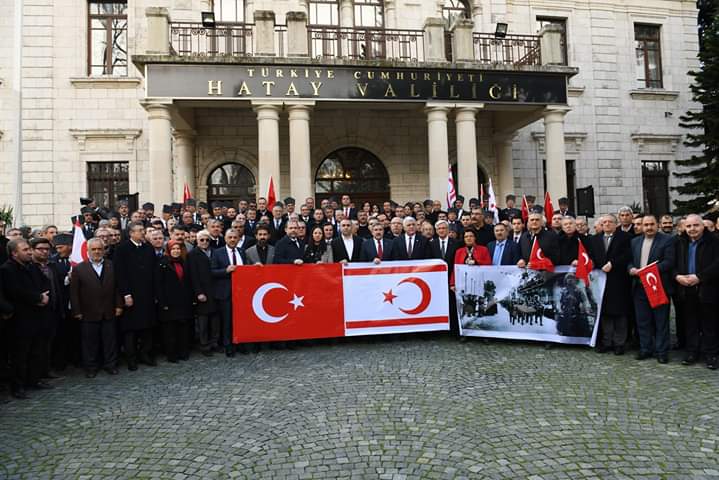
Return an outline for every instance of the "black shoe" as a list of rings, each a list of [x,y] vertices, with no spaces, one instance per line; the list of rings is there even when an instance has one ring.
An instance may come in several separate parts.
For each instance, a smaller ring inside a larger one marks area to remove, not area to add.
[[[128,363],[128,370],[131,371],[136,371],[138,370],[138,366],[136,362],[135,361],[131,361],[129,362]]]
[[[602,354],[607,353],[610,349],[609,347],[602,345],[596,347],[596,352],[600,354]]]
[[[114,367],[109,367],[111,368],[105,368],[106,373],[107,373],[110,375],[115,375],[119,374],[119,373],[118,369]]]
[[[140,361],[144,364],[151,367],[156,367],[157,363],[155,359],[151,357],[147,356],[146,357],[142,357]]]
[[[667,364],[669,361],[668,356],[664,355],[662,355],[657,358],[658,363],[663,364]]]
[[[95,378],[97,375],[98,371],[94,369],[90,369],[92,370],[87,370],[85,375],[87,379],[88,378]]]
[[[213,355],[213,351],[211,350],[204,350],[203,352],[202,350],[202,355],[206,357],[212,357]]]
[[[175,364],[179,363],[179,360],[177,358],[173,357],[168,357],[168,362],[171,363]]]
[[[698,358],[697,355],[693,354],[689,354],[681,361],[682,365],[686,365],[686,366],[695,364]]]
[[[615,347],[614,348],[614,354],[618,356],[620,355],[624,355],[625,351],[625,348],[622,346],[617,346]]]
[[[706,368],[707,368],[711,370],[717,370],[719,367],[719,359],[716,357],[710,357],[706,362]]]
[[[13,389],[11,393],[12,397],[13,397],[20,400],[28,399],[30,398],[26,392],[25,389],[20,388],[18,389]]]
[[[48,379],[58,379],[65,378],[51,371],[45,375],[41,378]]]
[[[178,357],[179,360],[182,361],[188,361],[190,357],[189,354],[185,354]]]
[[[51,385],[43,381],[38,381],[38,382],[31,386],[30,388],[34,389],[35,390],[45,390],[54,389],[54,386]]]
[[[635,357],[635,359],[639,361],[651,358],[653,356],[651,353],[643,352],[639,352]]]
[[[226,357],[231,358],[235,356],[235,350],[234,346],[229,346],[225,347],[225,353]]]

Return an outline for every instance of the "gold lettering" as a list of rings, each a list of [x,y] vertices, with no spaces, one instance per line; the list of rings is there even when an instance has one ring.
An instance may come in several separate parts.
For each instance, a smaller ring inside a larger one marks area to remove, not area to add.
[[[367,78],[370,79],[374,79],[375,77],[375,72],[369,71],[367,73]]]
[[[304,70],[305,74],[305,78],[309,78],[310,77],[309,70],[310,69],[306,69]]]
[[[279,69],[276,69],[275,73],[275,77],[278,78],[283,78],[283,70]]]
[[[288,96],[299,96],[298,92],[293,82],[291,82],[285,95]]]
[[[390,78],[389,72],[380,72],[380,79],[387,80],[391,79]]]
[[[265,78],[269,76],[269,68],[267,68],[263,67],[262,69],[261,67],[261,75],[264,79]]]
[[[239,96],[241,96],[246,95],[251,96],[252,94],[250,90],[245,81],[243,81],[239,90],[238,95]]]
[[[455,88],[454,84],[450,84],[450,98],[458,99],[460,96],[459,94],[455,92]]]
[[[247,69],[248,75],[251,79],[254,75],[255,69],[253,68],[249,68]]]
[[[320,94],[320,89],[322,85],[322,82],[310,82],[313,89],[313,95],[315,96],[319,96]]]
[[[293,78],[298,78],[297,70],[295,69],[290,69],[290,77]]]
[[[222,94],[222,81],[220,80],[208,80],[208,95],[219,96],[223,95]]]
[[[431,74],[429,73],[424,73],[423,77],[425,81],[430,81],[431,79]]]
[[[404,72],[396,72],[396,79],[399,80],[404,80]]]
[[[413,98],[417,98],[420,96],[417,92],[416,94],[416,85],[413,83],[411,83],[410,86],[410,96]]]
[[[388,97],[389,96],[394,97],[396,98],[397,96],[393,88],[391,83],[388,83],[386,91],[384,95],[384,97]]]
[[[361,75],[361,72],[359,71],[355,71],[353,75],[355,79],[360,79]]]
[[[275,82],[273,81],[262,81],[262,83],[265,87],[266,92],[266,96],[270,96],[272,93],[272,88],[275,84]]]
[[[512,98],[515,100],[519,99],[518,98],[518,87],[516,83],[514,84],[512,84]]]
[[[361,96],[364,97],[366,96],[367,89],[368,83],[357,83],[357,88]]]
[[[320,70],[314,70],[315,77],[318,78],[322,78],[322,71]]]
[[[327,70],[327,77],[328,79],[332,79],[335,78],[335,75],[333,70]]]
[[[415,72],[411,72],[410,75],[410,79],[414,81],[416,81],[418,77],[418,74]]]
[[[436,82],[433,82],[432,85],[432,95],[433,97],[437,97],[438,95],[437,91],[438,85]]]
[[[501,86],[497,84],[493,84],[489,89],[489,97],[495,100],[499,99],[501,96]]]

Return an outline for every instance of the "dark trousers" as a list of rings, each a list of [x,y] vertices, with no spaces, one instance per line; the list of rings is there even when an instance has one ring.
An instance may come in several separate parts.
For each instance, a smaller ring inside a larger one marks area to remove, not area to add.
[[[45,357],[47,349],[47,337],[39,335],[22,335],[15,335],[11,338],[10,347],[11,383],[13,390],[21,389],[27,386],[36,384],[43,373],[44,366],[42,362]]]
[[[199,337],[200,347],[202,351],[208,351],[217,346],[220,335],[220,318],[218,314],[213,312],[213,313],[205,315],[197,315],[197,329]]]
[[[457,306],[456,293],[450,289],[449,292],[449,311],[450,333],[453,336],[459,336],[459,328],[457,310]]]
[[[74,319],[68,310],[64,319],[59,323],[52,350],[53,352],[52,364],[56,370],[61,371],[65,369],[69,363],[76,365],[80,365],[81,351],[81,346],[80,342],[81,336],[81,323]]]
[[[719,315],[716,304],[701,303],[698,296],[695,291],[688,294],[686,298],[682,303],[683,307],[683,317],[685,329],[685,333],[686,349],[687,353],[700,354],[704,354],[707,358],[711,357],[715,357],[719,355]]]
[[[146,328],[148,329],[134,330],[124,332],[124,349],[128,363],[136,363],[138,359],[138,349],[139,351],[140,359],[145,360],[149,359],[152,350],[153,340],[153,328]],[[139,343],[139,350],[138,347],[138,341]]]
[[[189,320],[173,320],[161,322],[163,343],[164,345],[165,354],[169,360],[176,360],[179,358],[186,358],[189,354],[189,330],[188,328]]]
[[[685,314],[685,300],[679,297],[679,295],[673,295],[672,300],[674,305],[675,315],[675,321],[677,340],[677,346],[683,349],[686,345],[686,337]]]
[[[653,309],[650,307],[649,302],[643,289],[640,287],[634,291],[634,302],[640,345],[640,352],[649,354],[653,353],[657,356],[668,356],[670,345],[669,312],[669,305],[663,305]]]
[[[600,323],[602,335],[602,345],[605,347],[623,347],[627,337],[627,319],[625,316],[617,315],[602,314]]]
[[[232,335],[232,303],[230,298],[226,300],[217,300],[217,303],[222,324],[222,336],[223,346],[227,347],[233,344]]]
[[[114,318],[109,320],[93,321],[85,321],[79,322],[82,339],[82,355],[83,365],[85,369],[114,368],[117,366],[117,356],[116,321]]]

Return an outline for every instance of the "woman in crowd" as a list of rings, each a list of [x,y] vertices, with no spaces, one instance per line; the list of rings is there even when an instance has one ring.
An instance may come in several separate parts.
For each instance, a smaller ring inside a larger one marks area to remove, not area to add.
[[[455,253],[455,265],[465,264],[466,265],[491,265],[492,261],[487,248],[481,245],[477,244],[477,237],[476,232],[472,227],[464,231],[464,246],[457,249]],[[454,272],[452,272],[450,276],[450,284],[451,288],[454,288]]]
[[[324,263],[332,263],[332,252],[324,237],[324,233],[322,227],[314,227],[311,232],[311,234],[304,253],[303,262],[307,264]]]
[[[328,244],[331,242],[335,235],[335,231],[333,225],[329,223],[325,223],[322,227],[325,242]]]
[[[189,273],[185,262],[187,254],[184,243],[171,239],[167,244],[165,254],[158,263],[158,273],[156,277],[156,293],[159,309],[165,353],[169,362],[176,363],[180,360],[187,360],[189,356],[189,324],[193,319],[193,300],[194,296]]]

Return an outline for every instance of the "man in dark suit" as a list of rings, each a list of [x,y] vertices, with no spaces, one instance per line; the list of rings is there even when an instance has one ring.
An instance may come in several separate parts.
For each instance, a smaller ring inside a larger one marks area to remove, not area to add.
[[[248,248],[245,252],[248,263],[252,265],[261,264],[261,265],[272,264],[274,263],[274,247],[269,244],[270,231],[266,225],[258,225],[255,231],[255,244]]]
[[[445,261],[448,266],[448,270],[451,271],[453,267],[455,252],[458,247],[460,242],[449,237],[449,225],[447,221],[439,220],[435,224],[436,237],[430,240],[429,243],[430,258],[440,259]]]
[[[226,357],[233,357],[237,348],[232,339],[232,273],[240,266],[248,264],[244,252],[236,247],[240,237],[233,229],[226,231],[224,238],[225,246],[213,252],[211,260],[211,269],[213,280],[214,297],[216,301],[222,322],[222,339]],[[248,353],[243,345],[239,352]]]
[[[669,304],[663,305],[651,309],[644,290],[637,277],[639,269],[657,261],[662,283],[668,297],[673,293],[672,272],[675,266],[675,238],[658,232],[658,222],[656,216],[652,214],[645,214],[642,222],[643,234],[632,239],[631,244],[632,258],[628,266],[629,275],[635,277],[633,292],[633,297],[640,343],[640,350],[637,356],[637,360],[643,360],[655,355],[660,363],[667,364],[670,345],[669,312]]]
[[[613,348],[616,355],[624,354],[628,330],[628,311],[633,308],[630,297],[631,289],[631,284],[627,269],[631,254],[630,244],[631,238],[628,234],[618,229],[618,221],[614,215],[608,214],[601,217],[603,233],[589,237],[590,247],[589,251],[595,268],[599,268],[606,273],[606,282],[601,310],[600,328],[602,336],[601,342],[597,349],[598,353],[603,353]]]
[[[97,227],[99,218],[95,212],[91,208],[87,207],[83,207],[81,211],[83,218],[82,232],[86,239],[92,238]]]
[[[489,255],[492,259],[492,265],[511,265],[515,266],[521,258],[521,251],[519,245],[508,239],[508,231],[506,225],[502,223],[498,223],[494,228],[495,240],[488,244]]]
[[[346,217],[340,223],[340,236],[334,238],[331,243],[332,254],[333,261],[337,263],[342,263],[355,262],[359,261],[362,240],[358,237],[352,234],[352,221]]]
[[[559,213],[564,217],[566,216],[575,217],[574,212],[569,209],[569,201],[567,197],[562,197],[558,199],[558,204],[559,208],[552,213],[556,214]]]
[[[392,259],[392,249],[393,245],[392,241],[384,237],[384,227],[379,222],[372,226],[372,238],[365,240],[362,244],[360,251],[360,257],[359,261],[364,262],[371,262],[378,263]]]
[[[211,268],[212,249],[210,247],[210,236],[208,230],[203,230],[197,233],[197,247],[188,252],[186,264],[188,268],[194,295],[195,311],[201,351],[204,356],[211,356],[218,344],[220,333],[220,323],[215,303],[212,273]]]
[[[394,239],[392,248],[393,254],[393,260],[427,259],[431,257],[427,240],[416,232],[416,220],[412,217],[405,217],[402,221],[404,232]]]
[[[50,262],[57,272],[61,283],[61,306],[64,310],[61,323],[58,324],[58,329],[53,346],[53,365],[56,370],[63,371],[69,361],[79,366],[80,342],[80,332],[79,327],[69,311],[70,296],[68,275],[71,269],[69,257],[72,251],[73,236],[67,233],[61,233],[56,236],[53,241],[56,253],[50,256]],[[95,234],[102,235],[107,229],[98,229]]]
[[[152,247],[145,242],[145,232],[142,222],[132,222],[129,227],[129,239],[118,245],[114,254],[113,261],[118,289],[120,294],[124,301],[124,312],[120,323],[124,338],[124,349],[130,371],[137,370],[137,360],[149,366],[157,366],[156,362],[152,355],[153,331],[156,321],[156,311],[154,287],[155,268],[157,261]],[[138,341],[140,345],[138,350]]]
[[[88,378],[94,378],[101,366],[111,375],[118,374],[117,361],[116,320],[122,313],[122,300],[118,294],[112,260],[104,260],[104,245],[101,239],[92,239],[87,242],[88,260],[74,267],[70,285],[70,292],[73,318],[80,323],[81,327],[83,364]]]
[[[684,223],[686,235],[680,236],[677,242],[677,261],[674,278],[678,285],[678,294],[684,309],[686,348],[686,355],[682,363],[687,366],[695,363],[704,354],[707,368],[714,370],[719,367],[719,253],[719,239],[706,229],[701,217],[695,214],[687,215]]]
[[[521,219],[521,210],[515,208],[516,197],[512,194],[508,194],[505,198],[506,204],[506,208],[499,210],[499,220],[502,221],[508,220],[506,221],[512,222],[512,219],[518,217]]]
[[[213,219],[209,219],[207,226],[210,236],[210,244],[209,248],[213,250],[221,248],[225,246],[225,241],[222,235],[223,222]]]
[[[529,261],[534,240],[536,238],[543,253],[544,257],[550,259],[555,266],[560,264],[560,258],[559,243],[557,234],[550,230],[543,229],[543,216],[541,213],[531,212],[528,217],[527,224],[527,229],[520,238],[520,247],[522,258],[517,265],[521,267],[525,267]]]
[[[32,262],[32,252],[27,240],[17,239],[9,242],[7,246],[10,259],[0,268],[0,272],[7,299],[12,305],[14,309],[13,317],[10,321],[10,342],[11,388],[12,395],[20,400],[28,398],[25,387],[48,389],[53,387],[40,380],[44,345],[43,340],[43,331],[50,320],[50,282]]]
[[[272,207],[272,217],[269,224],[270,232],[270,244],[275,245],[286,234],[285,230],[286,230],[287,219],[284,218],[282,204],[278,202]]]
[[[630,206],[624,206],[619,209],[618,214],[620,224],[619,228],[624,232],[628,234],[632,237],[636,236],[633,223],[634,219],[634,215]]]
[[[274,259],[276,264],[291,264],[302,265],[305,247],[304,239],[298,238],[298,222],[295,220],[289,220],[286,225],[286,235],[281,238],[275,245],[275,254]]]
[[[341,205],[340,209],[344,214],[344,218],[347,218],[351,220],[357,220],[357,212],[356,208],[351,208],[351,201],[350,196],[345,194],[341,198]]]

